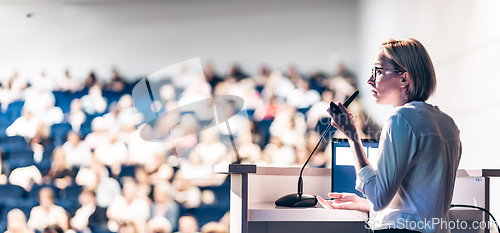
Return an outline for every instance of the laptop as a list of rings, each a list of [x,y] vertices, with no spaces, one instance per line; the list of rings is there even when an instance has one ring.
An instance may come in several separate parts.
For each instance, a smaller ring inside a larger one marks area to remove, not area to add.
[[[332,138],[332,155],[331,178],[331,191],[339,193],[354,193],[363,198],[363,194],[355,189],[356,179],[356,172],[354,166],[354,156],[347,139]],[[379,144],[377,139],[362,139],[363,147],[370,163],[370,164],[376,168],[378,157],[378,152]]]

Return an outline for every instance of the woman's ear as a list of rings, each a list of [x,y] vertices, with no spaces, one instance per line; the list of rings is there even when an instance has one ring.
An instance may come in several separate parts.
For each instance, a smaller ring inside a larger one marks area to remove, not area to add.
[[[410,78],[409,80],[408,72],[404,72],[401,79],[401,86],[402,88],[406,88],[410,83]]]

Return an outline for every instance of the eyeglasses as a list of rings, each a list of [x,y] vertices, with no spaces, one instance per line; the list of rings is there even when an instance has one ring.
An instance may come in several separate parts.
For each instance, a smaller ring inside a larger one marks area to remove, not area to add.
[[[373,79],[376,79],[377,75],[377,70],[387,70],[395,72],[405,72],[404,70],[400,70],[394,69],[395,70],[388,69],[381,67],[373,67],[372,70],[372,75]]]

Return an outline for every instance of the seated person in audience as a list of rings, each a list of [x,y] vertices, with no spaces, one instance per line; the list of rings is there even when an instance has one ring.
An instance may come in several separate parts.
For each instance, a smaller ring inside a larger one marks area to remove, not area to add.
[[[120,97],[120,98],[117,104],[117,107],[119,111],[117,118],[117,122],[120,127],[123,127],[124,125],[132,123],[135,127],[138,122],[142,122],[143,120],[143,116],[138,109],[134,107],[134,101],[131,95],[129,94],[125,94]]]
[[[96,205],[96,193],[92,190],[88,189],[84,189],[80,194],[78,199],[80,204],[82,205],[76,212],[74,217],[70,219],[70,224],[73,229],[80,232],[89,229],[92,231],[106,229],[107,222],[106,211],[105,209]]]
[[[307,126],[304,115],[296,110],[296,108],[290,105],[286,105],[285,111],[280,112],[276,117],[272,123],[269,129],[270,134],[274,136],[278,136],[283,143],[283,144],[293,146],[301,145],[305,145],[305,140],[304,136],[307,130]]]
[[[97,147],[102,144],[109,143],[110,139],[110,137],[107,131],[106,130],[106,126],[104,121],[102,117],[97,117],[92,120],[91,126],[92,124],[92,132],[87,135],[84,140],[89,145],[92,150],[96,150]]]
[[[55,106],[55,97],[52,96],[52,97],[47,100],[48,101],[43,104],[45,104],[45,108],[36,115],[38,119],[42,122],[48,127],[52,126],[54,124],[58,124],[64,121],[64,116],[63,112],[60,108]]]
[[[270,75],[268,81],[266,83],[262,92],[263,96],[266,98],[270,97],[272,95],[277,96],[275,97],[282,100],[286,99],[286,97],[289,93],[295,89],[295,85],[293,83],[288,77],[284,76],[282,72],[278,70],[273,70]]]
[[[285,167],[289,167],[295,162],[296,158],[296,153],[294,147],[290,145],[286,145],[282,142],[280,137],[276,136],[271,136],[270,143],[266,145],[263,151],[263,155],[265,164],[262,165]]]
[[[130,221],[126,222],[124,222],[120,224],[117,232],[120,233],[140,233],[140,232],[137,227],[135,223]]]
[[[62,148],[64,153],[66,157],[66,163],[67,167],[71,168],[76,167],[89,167],[92,159],[92,153],[90,148],[85,142],[81,140],[81,133],[72,130],[68,132],[67,141],[63,144]]]
[[[39,122],[38,118],[34,116],[34,114],[29,110],[27,108],[23,108],[21,117],[17,118],[5,131],[6,135],[10,137],[13,136],[20,136],[31,139],[32,138],[36,135]]]
[[[110,83],[108,83],[105,87],[106,90],[110,90],[116,92],[120,92],[124,90],[125,86],[125,82],[121,75],[119,73],[117,69],[118,68],[113,68],[112,71],[112,75]]]
[[[40,205],[32,208],[28,222],[28,224],[31,228],[42,231],[46,227],[52,225],[57,225],[64,230],[68,230],[68,217],[65,210],[61,207],[54,204],[54,191],[49,187],[42,187],[39,192],[39,201]]]
[[[319,119],[325,119],[322,123],[327,126],[330,124],[330,117],[328,113],[327,112],[325,113],[324,109],[328,109],[329,107],[330,102],[333,101],[333,93],[329,90],[325,90],[322,94],[322,100],[313,104],[311,108],[306,112],[308,128],[310,129],[314,129],[318,123]]]
[[[47,175],[43,178],[44,182],[48,184],[54,182],[54,185],[60,189],[64,189],[73,183],[73,174],[72,170],[67,167],[66,158],[63,150],[61,146],[54,148],[52,155],[52,165]]]
[[[25,97],[25,102],[23,107],[29,109],[35,116],[39,117],[43,112],[47,110],[46,108],[51,102],[55,102],[55,98],[54,94],[50,91],[46,89],[43,85],[36,84],[29,87],[25,90],[23,94]]]
[[[149,197],[150,194],[152,189],[150,178],[147,172],[145,171],[144,166],[140,165],[137,165],[139,166],[135,167],[134,174],[135,179],[137,183],[137,189],[138,197],[143,199],[149,202],[150,203],[151,201]]]
[[[241,133],[240,133],[237,138],[239,147],[238,151],[243,163],[250,164],[254,164],[261,160],[262,156],[262,151],[259,145],[256,144],[252,142],[253,134],[249,131],[245,131]]]
[[[136,129],[135,125],[131,125],[130,123],[125,126],[123,132],[119,135],[120,141],[125,142],[127,145],[130,162],[132,164],[137,164],[146,165],[154,160],[154,156],[158,153],[165,153],[165,145],[161,143],[155,142],[146,141],[142,139],[140,133],[142,128],[145,124],[141,125]],[[194,136],[195,141],[197,136]]]
[[[97,79],[96,75],[95,75],[94,71],[90,71],[85,79],[84,84],[83,82],[84,88],[90,88],[95,85],[99,85],[100,83]]]
[[[142,232],[148,219],[149,219],[150,209],[149,203],[145,200],[138,197],[137,188],[137,184],[132,177],[124,180],[122,196],[116,197],[110,205],[107,210],[107,217],[109,218],[108,225],[108,229],[112,231],[117,231],[119,227],[119,223],[128,221],[132,221],[136,224],[139,231]]]
[[[181,217],[180,216],[178,224],[179,228],[179,233],[195,233],[199,232],[199,227],[197,221],[195,217],[191,215],[185,215]]]
[[[0,94],[1,113],[5,113],[6,112],[9,105],[9,104],[18,100],[22,97],[22,92],[18,88],[12,87],[10,79],[5,79],[1,81]]]
[[[206,224],[201,228],[201,233],[229,233],[229,229],[224,225],[220,223],[216,222],[210,222]]]
[[[10,210],[7,215],[7,231],[4,233],[34,233],[34,231],[28,228],[25,214],[19,209],[15,208],[15,209]]]
[[[56,225],[50,225],[43,229],[42,233],[63,233],[65,232],[60,226]]]
[[[172,233],[172,227],[170,223],[165,217],[157,216],[148,221],[147,226],[147,233]]]
[[[307,108],[311,107],[314,103],[319,102],[321,99],[320,94],[315,90],[313,90],[309,89],[309,84],[306,80],[300,79],[297,82],[297,88],[288,94],[286,99],[288,104],[293,106],[297,108]]]
[[[166,181],[157,184],[154,186],[153,197],[154,201],[151,205],[151,212],[150,216],[153,217],[159,216],[164,217],[169,221],[173,230],[177,230],[177,223],[180,216],[180,208],[177,202],[174,201],[170,195],[172,186],[171,188],[170,184]]]
[[[185,179],[189,179],[194,185],[199,186],[205,186],[209,185],[209,177],[213,171],[213,165],[208,164],[203,162],[200,156],[196,150],[191,150],[189,154],[188,160],[180,158],[182,171]]]
[[[87,114],[91,115],[104,113],[107,109],[107,101],[102,95],[102,90],[100,86],[98,85],[93,85],[89,90],[88,95],[83,96],[81,99],[81,104],[83,109]]]
[[[55,90],[62,91],[66,91],[75,92],[82,89],[83,85],[77,80],[72,78],[69,72],[69,70],[66,70],[64,75],[56,84]]]
[[[201,200],[201,193],[200,189],[191,182],[191,180],[185,179],[184,173],[181,168],[175,173],[174,179],[172,183],[175,188],[174,193],[174,198],[178,203],[182,205],[186,208],[195,208],[200,206]]]
[[[31,190],[31,188],[33,184],[37,184],[41,185],[42,183],[42,178],[41,174],[39,170],[35,165],[32,165],[28,167],[22,167],[14,169],[10,174],[9,178],[9,182],[12,184],[21,186],[22,187],[27,191]]]
[[[120,173],[121,169],[121,165],[128,163],[129,158],[127,149],[126,144],[122,142],[117,140],[117,136],[118,132],[109,132],[107,134],[108,140],[99,144],[96,148],[94,152],[95,157],[102,161],[105,165],[111,168],[112,176],[114,177],[118,177]]]
[[[78,173],[74,181],[79,185],[85,186],[87,188],[95,190],[96,194],[97,206],[107,208],[115,198],[120,195],[121,191],[120,183],[113,178],[109,177],[108,171],[105,167],[99,160],[94,158],[92,161],[90,168],[81,168]]]
[[[270,94],[270,97],[264,99],[265,103],[262,104],[255,109],[254,116],[253,116],[256,121],[269,120],[273,120],[276,116],[281,110],[280,104],[278,102],[273,94]]]
[[[227,147],[221,142],[219,138],[220,138],[216,128],[214,127],[209,129],[203,130],[200,134],[200,142],[193,148],[200,156],[202,161],[207,164],[211,165],[219,163],[221,159],[227,152]]]
[[[155,184],[159,182],[168,181],[172,179],[174,174],[174,170],[166,161],[167,154],[165,153],[156,153],[152,162],[144,164],[144,168],[146,173],[149,174],[148,177],[150,179],[150,183],[154,185]]]
[[[226,121],[229,125],[231,133],[229,132],[229,128],[224,124],[219,124],[217,128],[222,137],[228,138],[230,134],[233,136],[238,135],[241,131],[249,129],[249,122],[248,118],[238,114],[236,114],[238,111],[238,107],[236,103],[228,102],[222,106],[217,110],[219,119],[228,119]]]
[[[219,221],[219,223],[223,225],[228,229],[230,228],[230,213],[228,210],[224,215]]]
[[[356,89],[355,88],[345,77],[341,76],[334,76],[333,78],[326,80],[328,89],[332,90],[334,94],[334,100],[337,104],[338,101],[343,101],[349,97]]]
[[[67,117],[67,121],[71,124],[73,130],[79,132],[82,124],[86,121],[86,114],[83,112],[80,99],[75,98],[71,102],[70,107],[70,111]]]

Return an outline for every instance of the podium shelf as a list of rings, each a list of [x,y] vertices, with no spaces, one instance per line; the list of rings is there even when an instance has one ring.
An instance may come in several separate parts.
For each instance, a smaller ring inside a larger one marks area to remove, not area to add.
[[[281,222],[286,221],[320,222],[356,222],[365,221],[368,217],[366,213],[360,211],[350,210],[335,210],[325,209],[321,207],[299,208],[278,207],[273,203],[257,203],[255,204],[249,204],[249,221],[277,221]]]

